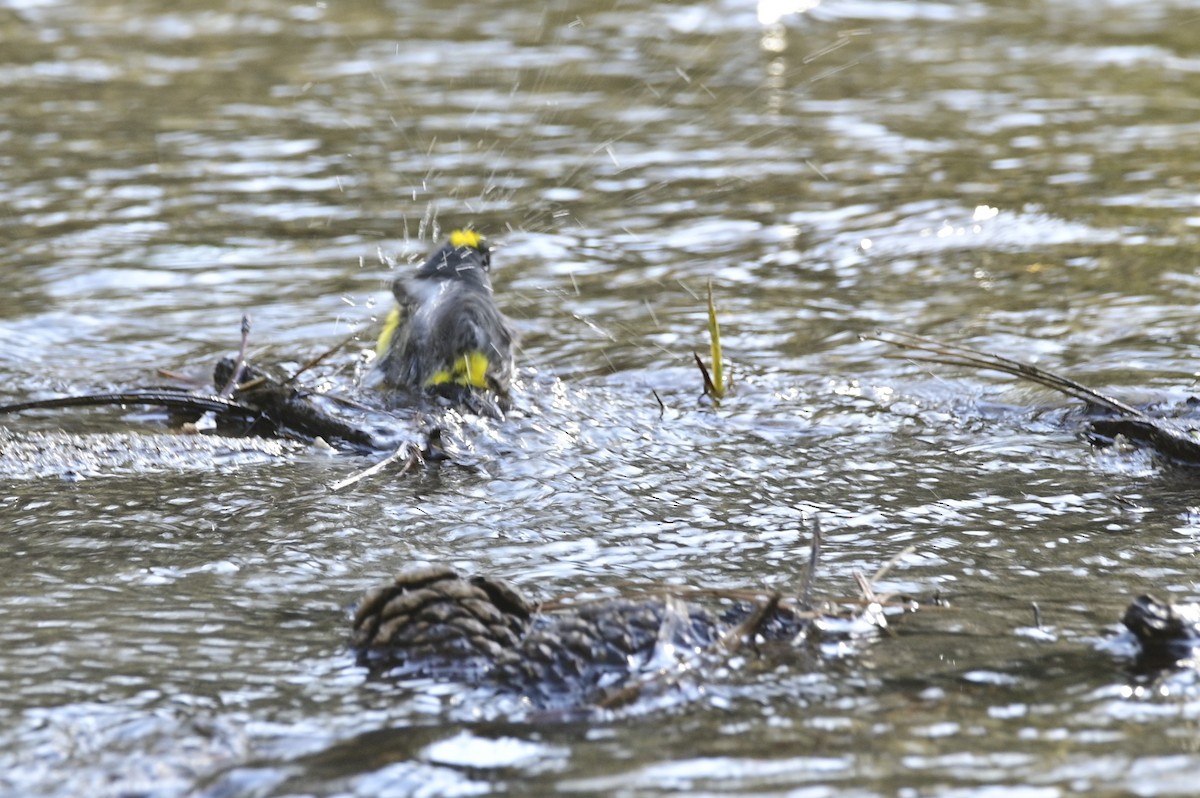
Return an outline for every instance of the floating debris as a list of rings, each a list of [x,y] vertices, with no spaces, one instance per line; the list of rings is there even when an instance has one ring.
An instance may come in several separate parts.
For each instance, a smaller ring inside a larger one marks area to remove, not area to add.
[[[464,577],[449,567],[431,566],[403,570],[391,582],[369,591],[359,603],[353,619],[351,647],[374,678],[432,678],[494,688],[500,692],[519,696],[523,704],[541,712],[584,712],[614,710],[668,690],[686,680],[702,679],[706,670],[728,661],[749,644],[816,645],[833,640],[844,643],[888,627],[884,608],[894,597],[876,595],[869,579],[855,574],[864,593],[860,599],[811,606],[811,566],[795,597],[744,591],[689,590],[675,585],[613,599],[577,601],[567,598],[536,603],[505,581],[485,576]],[[814,535],[813,560],[816,556],[818,535]]]

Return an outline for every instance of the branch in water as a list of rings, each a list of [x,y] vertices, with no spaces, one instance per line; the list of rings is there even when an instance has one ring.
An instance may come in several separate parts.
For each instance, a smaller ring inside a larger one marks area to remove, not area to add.
[[[891,330],[878,330],[873,334],[860,335],[861,340],[873,340],[906,350],[929,353],[924,355],[894,355],[920,362],[929,362],[998,371],[1039,384],[1122,416],[1134,418],[1147,418],[1143,412],[1113,397],[1101,393],[1063,376],[1014,360],[963,346],[946,343],[922,336]]]

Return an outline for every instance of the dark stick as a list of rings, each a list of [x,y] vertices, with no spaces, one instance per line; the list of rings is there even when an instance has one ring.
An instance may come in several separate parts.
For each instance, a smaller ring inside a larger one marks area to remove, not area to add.
[[[237,387],[246,366],[246,354],[251,324],[249,314],[243,314],[241,324],[241,338],[239,351],[236,360],[236,364],[228,380],[219,393],[220,398],[229,398]]]
[[[206,412],[229,413],[248,418],[258,417],[260,411],[224,398],[199,396],[180,390],[161,389],[157,390],[143,390],[64,397],[15,403],[0,406],[0,415],[34,409],[57,409],[77,407],[123,405],[156,405],[202,413]]]
[[[698,353],[693,352],[694,359],[702,375],[704,386],[704,394],[716,399],[716,390],[708,369],[701,359]]]
[[[879,330],[874,334],[864,334],[859,337],[864,340],[874,340],[903,349],[929,353],[925,355],[902,355],[914,361],[937,363],[998,371],[1031,381],[1123,416],[1140,419],[1147,417],[1141,411],[1113,397],[1101,393],[1061,375],[1028,364],[963,346],[946,343],[922,336],[890,330]]]
[[[802,605],[805,610],[811,609],[811,594],[821,547],[821,530],[818,516],[814,516],[812,527],[812,539],[810,549],[810,557],[807,568],[803,577],[801,592],[801,599]]]
[[[1120,435],[1139,445],[1146,446],[1177,464],[1193,467],[1200,466],[1200,441],[1190,428],[1180,428],[1167,421],[1155,418],[1134,407],[1060,375],[1010,359],[908,333],[881,330],[872,335],[861,335],[861,339],[878,341],[904,349],[927,353],[923,355],[901,354],[896,356],[920,362],[930,362],[997,371],[1036,383],[1110,412],[1115,417],[1090,419],[1087,423],[1089,430],[1102,440],[1112,441]]]
[[[736,626],[728,630],[723,634],[718,642],[719,647],[728,653],[735,653],[744,645],[745,641],[752,639],[757,634],[773,612],[778,608],[782,596],[778,593],[771,593],[765,601],[756,603],[750,615]]]

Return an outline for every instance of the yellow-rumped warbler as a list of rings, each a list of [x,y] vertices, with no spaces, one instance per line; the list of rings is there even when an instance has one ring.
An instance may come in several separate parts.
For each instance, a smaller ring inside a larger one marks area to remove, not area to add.
[[[476,392],[493,394],[502,408],[507,402],[514,366],[512,349],[514,334],[508,322],[495,305],[489,277],[490,253],[482,236],[471,230],[454,230],[445,243],[425,260],[415,273],[398,275],[391,288],[398,304],[390,313],[377,343],[376,381],[395,388],[421,389],[461,400]]]

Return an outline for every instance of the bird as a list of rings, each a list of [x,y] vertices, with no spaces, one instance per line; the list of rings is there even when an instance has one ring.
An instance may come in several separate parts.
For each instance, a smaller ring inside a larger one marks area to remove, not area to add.
[[[515,335],[510,323],[495,304],[490,278],[491,252],[483,236],[471,229],[458,229],[413,272],[398,275],[391,288],[396,301],[377,340],[373,382],[394,390],[422,391],[471,405],[473,399],[489,397],[502,409],[507,406],[515,367],[513,352]]]

